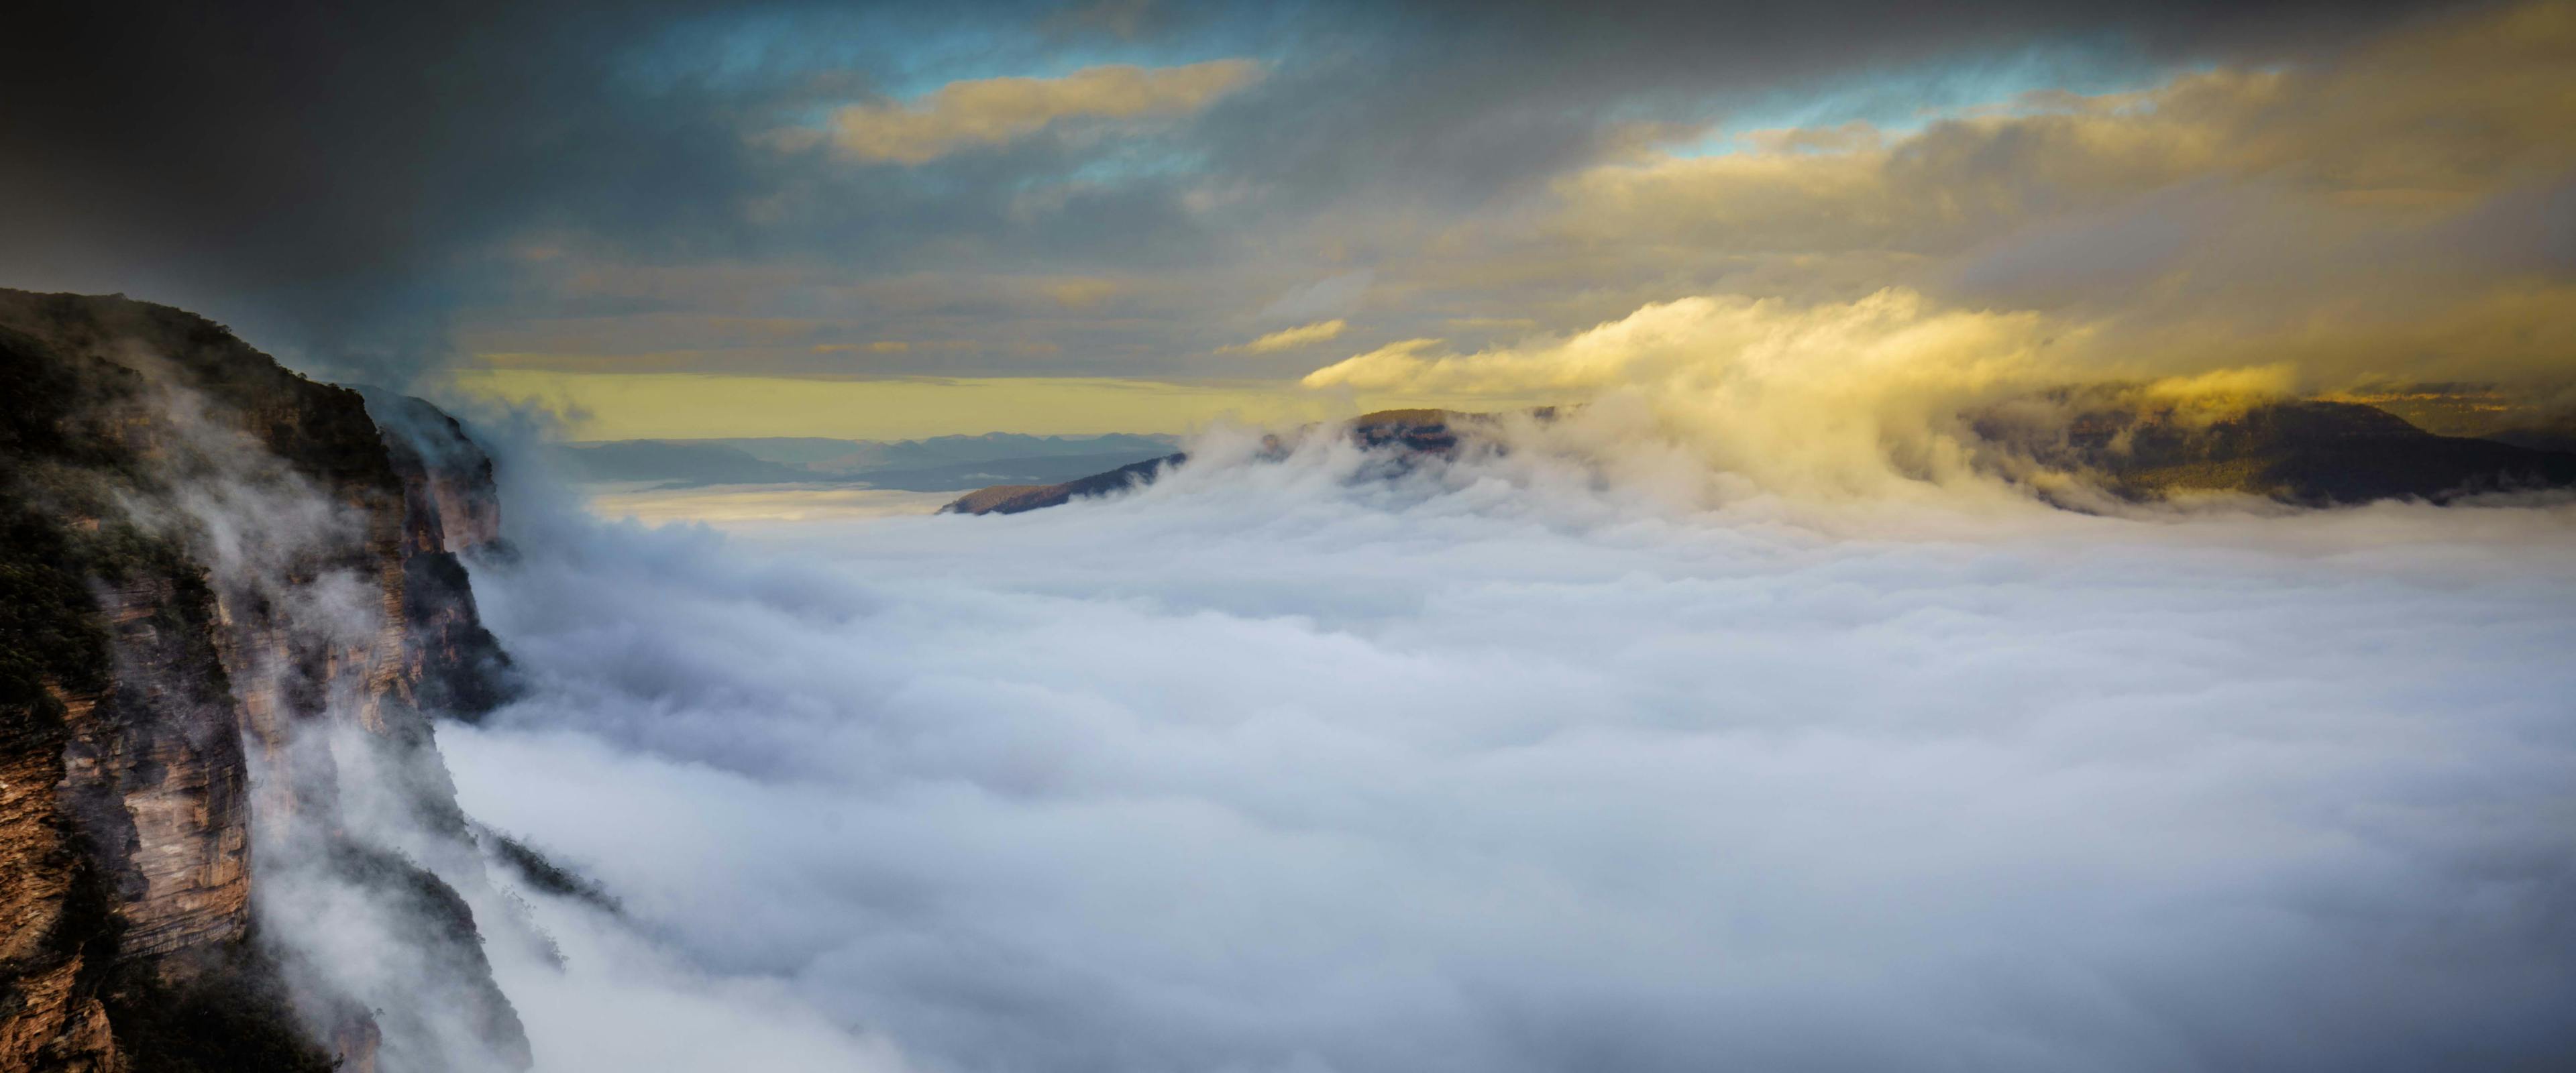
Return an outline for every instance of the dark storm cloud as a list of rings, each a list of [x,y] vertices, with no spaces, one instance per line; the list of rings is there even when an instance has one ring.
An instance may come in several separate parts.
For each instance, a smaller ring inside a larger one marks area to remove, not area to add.
[[[1425,202],[1473,204],[1598,153],[1619,119],[1655,119],[1726,93],[2049,38],[2099,36],[2156,56],[2281,47],[2368,21],[2345,5],[1988,4],[1937,12],[1903,3],[1668,5],[1180,8],[1136,5],[861,6],[456,2],[406,5],[46,5],[14,15],[0,42],[0,140],[12,162],[0,171],[0,282],[22,287],[131,292],[213,312],[316,372],[396,379],[444,349],[446,317],[460,307],[539,309],[580,298],[531,281],[516,253],[558,245],[616,264],[784,260],[850,278],[969,264],[987,271],[1159,270],[1234,259],[1325,208]],[[1270,77],[1138,149],[1042,138],[909,167],[863,166],[760,146],[754,136],[843,102],[919,94],[948,79],[1067,69],[1066,61],[1183,62],[1250,55],[1272,62]],[[1260,190],[1217,225],[1183,210],[1185,179]]]
[[[10,236],[0,268],[14,286],[123,291],[201,307],[280,345],[308,347],[305,364],[333,371],[415,356],[468,281],[455,270],[482,245],[547,214],[577,214],[602,227],[632,226],[637,219],[702,213],[742,180],[730,158],[693,151],[717,130],[699,100],[622,98],[611,91],[607,68],[622,43],[680,5],[445,3],[393,5],[41,4],[14,14],[0,45],[0,136],[15,164],[0,172],[0,225]]]

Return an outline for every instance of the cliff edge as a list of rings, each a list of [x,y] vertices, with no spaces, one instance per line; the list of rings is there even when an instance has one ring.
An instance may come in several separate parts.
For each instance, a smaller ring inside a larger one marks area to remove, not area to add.
[[[526,1065],[526,1037],[486,966],[470,909],[433,866],[473,860],[470,836],[435,750],[432,715],[479,716],[508,695],[508,660],[477,619],[461,556],[498,538],[489,460],[451,419],[415,399],[377,398],[296,376],[210,320],[122,297],[0,293],[0,569],[0,1069],[74,1071],[424,1069]],[[279,923],[319,897],[348,897],[379,910],[388,938],[451,970],[417,985],[440,1001],[437,1027]]]

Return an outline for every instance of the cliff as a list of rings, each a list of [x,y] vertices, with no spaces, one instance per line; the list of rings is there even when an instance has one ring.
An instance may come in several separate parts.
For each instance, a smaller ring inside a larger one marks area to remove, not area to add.
[[[420,707],[472,721],[489,712],[512,692],[511,664],[496,640],[481,624],[460,555],[499,546],[499,520],[491,460],[470,438],[456,419],[421,399],[368,390],[362,395],[382,430],[388,458],[402,483],[404,502],[405,675]]]
[[[279,906],[323,892],[380,907],[394,939],[455,968],[441,1000],[472,1025],[487,1059],[525,1065],[525,1036],[486,968],[470,909],[423,859],[471,860],[471,840],[435,751],[431,714],[479,715],[507,695],[508,661],[477,619],[460,554],[498,539],[490,463],[451,419],[418,401],[380,397],[381,424],[358,392],[298,377],[202,317],[119,298],[0,292],[0,559],[0,1070],[440,1069],[460,1056],[400,1003],[350,981],[364,979],[277,926]]]

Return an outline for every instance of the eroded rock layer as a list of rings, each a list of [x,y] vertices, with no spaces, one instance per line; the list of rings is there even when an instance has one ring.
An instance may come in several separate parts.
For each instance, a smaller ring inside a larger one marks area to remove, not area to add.
[[[329,967],[261,937],[257,907],[289,866],[402,908],[410,938],[466,968],[461,1004],[504,1065],[527,1054],[516,1016],[488,977],[470,909],[441,879],[344,816],[332,735],[355,734],[376,763],[367,792],[393,794],[404,830],[471,843],[432,743],[431,712],[482,713],[506,695],[507,660],[477,618],[460,553],[498,539],[490,463],[452,420],[414,399],[382,402],[401,413],[381,426],[357,392],[295,376],[204,318],[123,298],[0,292],[0,534],[0,1070],[281,1070],[373,1067],[390,1037],[377,1021],[413,1015],[331,991]],[[438,1057],[416,1049],[409,1068],[436,1068]]]

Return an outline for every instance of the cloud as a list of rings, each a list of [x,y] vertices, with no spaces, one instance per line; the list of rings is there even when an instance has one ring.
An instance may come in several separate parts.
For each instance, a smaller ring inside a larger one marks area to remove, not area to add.
[[[1469,364],[1455,357],[1435,354],[1446,340],[1425,337],[1395,341],[1309,373],[1301,382],[1304,387],[1319,389],[1346,387],[1385,390],[1426,390],[1436,387],[1497,387],[1507,381],[1525,384],[1529,376],[1488,377],[1467,371]],[[1486,363],[1495,364],[1511,360],[1496,355]]]
[[[1290,289],[1265,307],[1259,315],[1265,318],[1287,320],[1303,320],[1319,317],[1339,317],[1354,311],[1376,277],[1375,270],[1364,269],[1335,275]]]
[[[822,140],[843,157],[856,161],[920,164],[969,148],[999,146],[1069,121],[1170,119],[1190,115],[1258,80],[1264,71],[1259,61],[1226,58],[1163,69],[1114,64],[1087,68],[1056,78],[1002,77],[949,83],[917,101],[847,105],[831,112],[821,132],[795,132],[779,136],[781,145],[795,148]]]
[[[533,889],[513,889],[490,896],[490,905],[478,907],[478,918],[514,917],[517,925],[536,929],[543,946],[506,946],[495,960],[494,970],[528,1025],[537,1073],[614,1069],[648,1073],[692,1073],[731,1064],[798,1073],[904,1073],[913,1068],[885,1038],[832,1022],[782,979],[710,972],[594,906]]]
[[[487,609],[538,690],[482,726],[442,733],[465,805],[600,876],[670,961],[812,1009],[929,1069],[1423,1071],[1964,1068],[2026,1070],[2545,1068],[2576,1055],[2566,928],[2576,769],[2564,718],[2576,631],[2575,513],[2399,505],[2271,517],[2221,512],[2118,520],[1973,500],[1833,506],[1751,495],[1714,510],[1657,495],[1651,435],[1634,439],[1635,469],[1606,473],[1540,450],[1389,471],[1351,448],[1315,443],[1283,463],[1249,463],[1250,437],[1196,443],[1199,461],[1137,495],[1016,517],[745,523],[736,533],[578,524],[513,532],[524,558],[477,574]]]
[[[853,343],[831,344],[816,344],[810,349],[816,353],[853,353],[864,352],[876,354],[898,354],[910,351],[914,345],[908,340],[877,340],[862,344]]]
[[[740,153],[706,150],[739,138],[711,102],[634,94],[615,68],[666,21],[692,17],[711,5],[675,0],[620,6],[573,0],[523,3],[458,0],[393,9],[295,8],[250,21],[208,21],[189,3],[145,2],[110,12],[75,5],[35,11],[0,46],[0,95],[19,103],[0,115],[0,146],[31,164],[0,175],[0,228],[15,236],[0,256],[0,284],[44,290],[116,291],[188,307],[230,324],[309,372],[397,385],[448,357],[450,316],[493,290],[515,290],[511,250],[549,244],[535,238],[615,232],[643,244],[702,213],[684,206],[726,196],[750,180]]]
[[[1710,295],[1648,305],[1627,316],[1563,338],[1536,337],[1518,344],[1462,354],[1445,352],[1439,339],[1406,340],[1317,369],[1301,381],[1309,389],[1350,389],[1410,397],[1444,397],[1495,404],[1568,403],[1624,394],[1625,400],[1701,446],[1712,466],[1753,475],[1775,487],[1839,487],[1880,492],[1920,477],[1969,479],[1960,414],[1974,403],[2106,371],[2079,363],[2086,330],[2034,314],[1945,309],[1915,292],[1892,289],[1852,302],[1800,306],[1773,299]]]
[[[1041,285],[1041,290],[1058,304],[1067,309],[1083,309],[1095,306],[1119,293],[1124,288],[1115,280],[1092,278],[1073,278],[1049,281]]]
[[[1307,388],[1350,387],[1383,390],[1444,391],[1517,395],[1540,391],[1589,389],[1682,377],[1713,382],[1742,377],[1774,382],[1805,380],[1851,383],[1886,377],[1961,375],[1990,380],[2000,369],[2031,364],[2042,323],[2036,315],[1938,311],[1919,293],[1891,289],[1855,302],[1798,307],[1782,301],[1734,296],[1695,297],[1648,305],[1627,316],[1560,340],[1542,340],[1465,355],[1437,353],[1439,339],[1401,341],[1314,371],[1301,381]]]
[[[1301,348],[1328,341],[1340,336],[1348,325],[1343,319],[1332,319],[1267,333],[1247,343],[1217,348],[1219,353],[1268,353]]]
[[[1992,486],[1996,480],[1972,424],[1993,406],[2072,384],[2134,383],[2197,413],[2236,413],[2253,400],[2372,390],[2372,384],[2482,382],[2501,385],[2496,407],[2539,413],[2570,373],[2563,356],[2576,342],[2575,289],[2525,283],[2429,309],[2354,308],[2328,320],[2297,312],[2163,321],[2135,310],[1983,308],[1895,287],[1856,300],[1803,303],[1722,293],[1651,303],[1588,329],[1460,352],[1438,337],[1403,340],[1312,370],[1300,385],[1338,399],[1364,395],[1372,407],[1427,406],[1488,410],[1585,403],[1658,428],[1704,465],[1777,492],[1870,497],[1920,495],[1919,485]],[[1591,442],[1623,433],[1575,420],[1562,434]]]
[[[2526,236],[2555,234],[2554,197],[2576,167],[2576,146],[2547,132],[2576,123],[2576,5],[2530,4],[2432,21],[2292,64],[2228,65],[2179,74],[2143,89],[2105,94],[2037,93],[1995,109],[1937,119],[1910,133],[1867,127],[1757,133],[1741,151],[1702,156],[1652,154],[1575,171],[1555,183],[1540,250],[1609,250],[1607,274],[1675,273],[1716,258],[1776,267],[1777,294],[1817,301],[1862,279],[1904,283],[1960,306],[2044,310],[2083,320],[2114,321],[2142,360],[2158,349],[2184,354],[2227,348],[2226,361],[2263,360],[2253,351],[2296,349],[2308,371],[2326,378],[2372,375],[2522,379],[2565,377],[2550,343],[2516,347],[2497,332],[2471,347],[2420,347],[2426,328],[2509,314],[2524,338],[2564,339],[2576,320],[2513,302],[2513,296],[2567,285],[2543,239],[2510,240],[2484,223],[2504,212],[2527,221]]]
[[[598,332],[548,348],[571,357],[786,375],[822,374],[806,346],[737,339],[673,354],[653,341],[662,315],[845,317],[859,338],[1054,339],[1051,373],[1189,375],[1237,331],[1227,318],[1301,283],[1373,265],[1387,336],[1434,335],[1446,318],[1526,317],[1562,331],[1682,294],[1727,290],[1811,300],[1933,282],[1919,261],[1716,243],[1532,237],[1553,183],[1610,160],[1636,161],[1640,132],[1732,123],[1774,98],[1887,97],[1887,69],[1978,74],[2036,46],[2086,84],[2194,67],[2258,70],[2307,64],[2396,24],[2419,30],[2443,18],[2391,19],[2404,4],[1988,2],[1944,9],[1862,0],[1764,14],[1759,35],[1737,20],[1656,2],[1597,9],[1540,4],[1105,6],[1097,19],[1051,5],[771,5],[466,0],[361,11],[314,5],[245,25],[208,26],[194,4],[52,5],[2,41],[0,138],[23,165],[0,174],[0,282],[43,289],[121,290],[206,311],[319,375],[399,382],[457,349],[489,335],[543,336],[575,319]],[[1005,151],[947,152],[916,166],[852,167],[826,151],[780,154],[755,135],[800,125],[820,148],[832,109],[856,102],[889,153],[955,148],[919,87],[976,84],[997,70],[1060,72],[1108,56],[1134,63],[1145,83],[1205,56],[1261,56],[1262,75],[1190,114],[1060,115],[1045,91],[987,113]],[[977,356],[915,351],[904,373],[1028,373],[1041,358],[999,346]],[[1026,280],[1114,278],[1131,289],[1096,305],[1055,303]],[[2434,112],[2392,118],[2409,139],[2435,126],[2450,92],[2431,77],[2407,84]],[[1278,326],[1350,315],[1347,307],[1282,310]],[[1242,372],[1278,378],[1286,363],[1245,359]],[[2482,156],[2441,154],[2471,170]]]
[[[2097,210],[2185,182],[2274,180],[2303,197],[2376,208],[2383,220],[2399,220],[2561,174],[2576,161],[2576,149],[2549,134],[2576,120],[2567,61],[2576,54],[2576,5],[2539,2],[2416,26],[2340,51],[2281,66],[2229,65],[2178,74],[2144,89],[2103,94],[2031,93],[1983,113],[1939,117],[1915,132],[1887,132],[1859,122],[1835,129],[1755,132],[1747,150],[1704,156],[1655,155],[1576,171],[1557,185],[1565,213],[1552,226],[1592,239],[1825,251],[1868,245],[1947,253],[2034,221]]]

